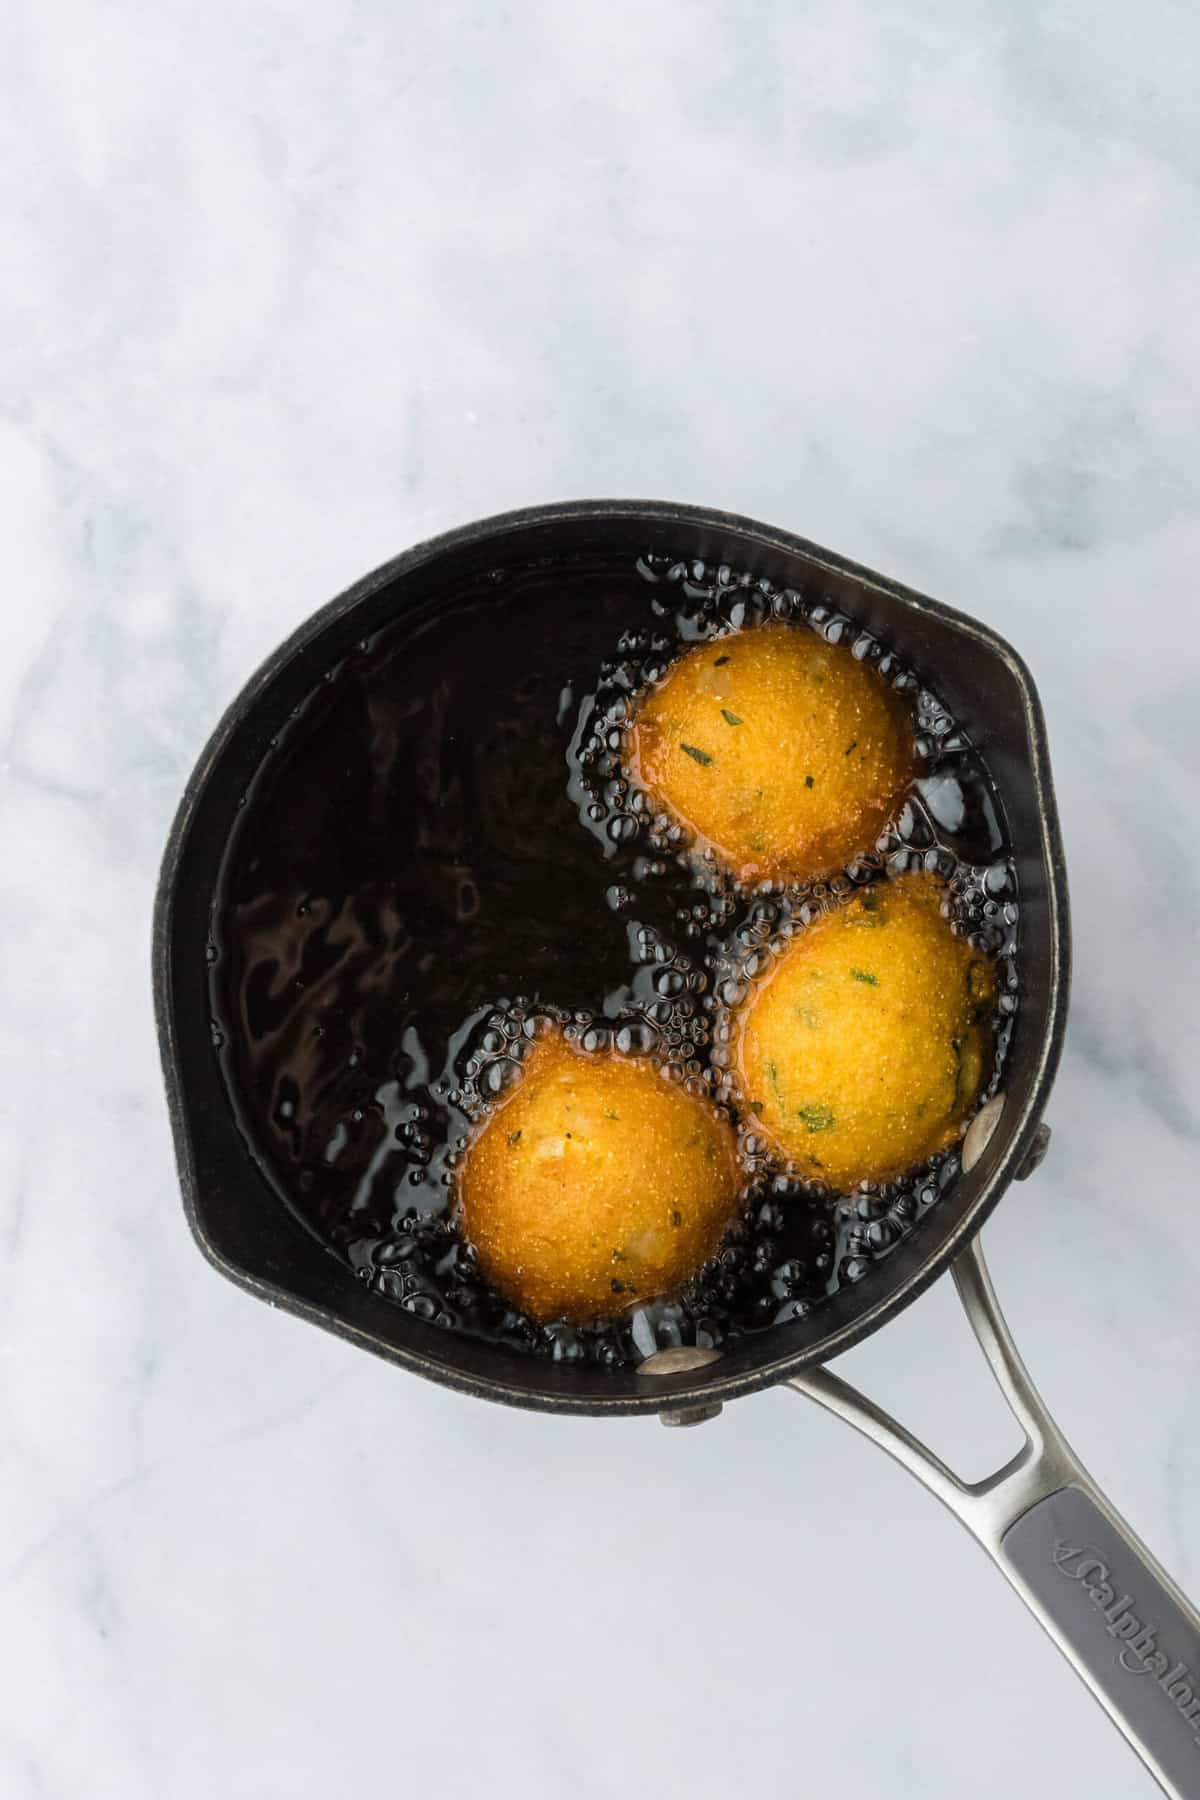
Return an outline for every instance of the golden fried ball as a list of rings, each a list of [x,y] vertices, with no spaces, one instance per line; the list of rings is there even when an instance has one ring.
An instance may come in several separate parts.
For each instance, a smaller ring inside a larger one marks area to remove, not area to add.
[[[714,1253],[737,1207],[742,1183],[733,1128],[721,1112],[668,1079],[647,1057],[584,1054],[554,1032],[535,1042],[512,1091],[489,1117],[464,1154],[457,1183],[464,1230],[493,1286],[535,1317],[584,1319],[616,1314],[635,1301],[662,1294],[683,1283]]]
[[[815,1178],[845,1190],[864,1179],[893,1179],[955,1140],[978,1097],[991,1059],[991,1013],[996,981],[991,963],[954,934],[940,913],[944,889],[932,876],[915,873],[861,891],[837,910],[818,919],[797,938],[746,1000],[736,1034],[737,1076],[745,1106],[757,1117],[757,1129],[777,1151]]]
[[[878,674],[806,627],[771,622],[696,646],[681,657],[636,708],[629,740],[630,771],[652,801],[709,844],[737,879],[808,879],[843,866],[854,854],[870,847],[915,771],[913,726],[904,705]]]

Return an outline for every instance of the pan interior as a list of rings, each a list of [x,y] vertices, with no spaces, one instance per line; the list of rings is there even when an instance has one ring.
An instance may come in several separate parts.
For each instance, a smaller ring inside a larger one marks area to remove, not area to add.
[[[1061,868],[1036,697],[1021,664],[999,640],[972,622],[783,535],[720,515],[621,503],[556,509],[489,522],[401,558],[341,598],[286,645],[223,721],[185,800],[165,868],[159,915],[158,992],[166,1065],[189,1214],[202,1247],[226,1272],[252,1289],[440,1379],[519,1403],[589,1411],[654,1409],[665,1397],[741,1390],[767,1382],[854,1341],[921,1289],[993,1203],[1037,1125],[1056,1049],[1065,971],[1061,940]],[[564,562],[627,551],[632,541],[655,553],[744,567],[780,586],[820,592],[930,676],[984,755],[1004,799],[1022,898],[1022,1002],[1005,1070],[1006,1100],[999,1128],[978,1164],[883,1262],[807,1316],[732,1344],[708,1366],[655,1379],[634,1372],[545,1362],[429,1325],[369,1292],[283,1208],[267,1172],[249,1154],[212,1055],[210,1010],[193,951],[205,941],[217,872],[242,798],[268,745],[323,671],[406,608],[422,609],[502,563]]]

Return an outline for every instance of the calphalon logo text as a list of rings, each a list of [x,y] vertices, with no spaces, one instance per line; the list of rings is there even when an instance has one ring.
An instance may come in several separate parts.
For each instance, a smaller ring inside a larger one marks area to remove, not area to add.
[[[1149,1677],[1161,1688],[1194,1733],[1195,1742],[1200,1746],[1200,1678],[1184,1663],[1175,1661],[1158,1645],[1155,1625],[1146,1623],[1134,1612],[1134,1598],[1126,1593],[1119,1596],[1112,1582],[1110,1567],[1092,1546],[1080,1546],[1056,1539],[1053,1555],[1054,1565],[1065,1578],[1079,1582],[1104,1624],[1105,1630],[1117,1647],[1116,1660],[1120,1667],[1132,1675]]]

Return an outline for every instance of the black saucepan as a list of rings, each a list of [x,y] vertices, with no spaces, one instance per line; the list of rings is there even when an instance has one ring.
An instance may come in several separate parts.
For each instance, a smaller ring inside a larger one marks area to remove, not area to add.
[[[154,979],[159,1035],[185,1209],[198,1244],[211,1263],[241,1286],[410,1369],[483,1398],[552,1411],[594,1414],[659,1413],[667,1423],[699,1423],[741,1394],[785,1381],[848,1419],[897,1457],[968,1525],[1068,1656],[1167,1792],[1200,1800],[1200,1617],[1104,1500],[1044,1411],[1005,1329],[978,1249],[977,1232],[1009,1183],[1035,1168],[1049,1136],[1042,1119],[1063,1040],[1069,980],[1067,888],[1042,712],[1031,676],[1016,653],[986,625],[780,530],[709,509],[633,501],[595,501],[535,508],[479,522],[416,547],[363,579],[302,625],[257,672],[223,717],[193,772],[166,847],[154,923]],[[284,1204],[240,1132],[213,1048],[205,952],[220,866],[243,796],[271,741],[333,663],[410,606],[427,606],[495,567],[629,551],[640,549],[748,569],[780,586],[823,595],[935,679],[942,697],[981,750],[1002,797],[1021,892],[1020,1000],[1000,1094],[975,1118],[963,1148],[963,1172],[942,1203],[863,1278],[811,1312],[716,1352],[679,1348],[624,1372],[532,1358],[425,1322],[366,1289]],[[969,1486],[823,1365],[901,1310],[951,1265],[972,1324],[1028,1439],[1021,1453],[991,1480]]]

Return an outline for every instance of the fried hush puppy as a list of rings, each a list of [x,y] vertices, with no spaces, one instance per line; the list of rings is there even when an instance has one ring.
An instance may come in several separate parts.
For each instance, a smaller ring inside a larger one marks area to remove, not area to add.
[[[955,1141],[979,1096],[991,1059],[995,974],[989,961],[952,933],[940,910],[945,889],[929,874],[912,874],[858,891],[847,903],[813,923],[788,947],[743,1004],[735,1033],[735,1067],[742,1103],[773,1150],[812,1178],[844,1191],[865,1179],[893,1179]]]
[[[602,1318],[682,1285],[713,1255],[738,1206],[742,1185],[734,1129],[722,1113],[665,1076],[657,1063],[646,1057],[582,1053],[555,1030],[535,1041],[511,1090],[486,1120],[463,1154],[456,1185],[463,1227],[487,1278],[499,1292],[539,1320]]]
[[[697,645],[682,656],[639,702],[627,741],[630,773],[656,806],[708,844],[733,877],[743,882],[770,878],[801,882],[840,868],[856,853],[872,844],[916,770],[912,721],[900,699],[876,672],[855,659],[848,649],[825,642],[807,627],[772,622]]]

